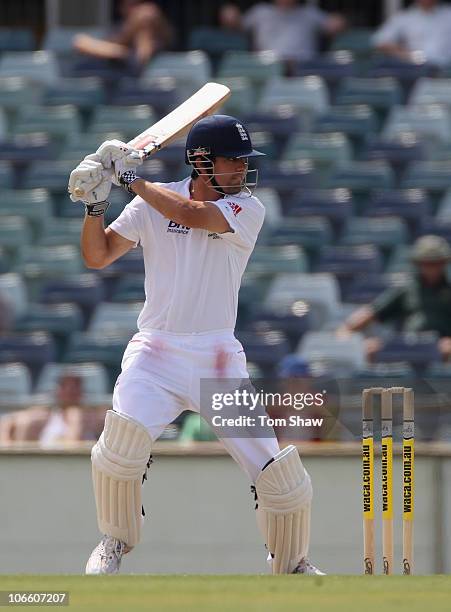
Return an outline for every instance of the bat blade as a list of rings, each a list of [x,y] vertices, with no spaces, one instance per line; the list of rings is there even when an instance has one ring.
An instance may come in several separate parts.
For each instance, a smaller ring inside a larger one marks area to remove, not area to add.
[[[190,97],[163,118],[127,143],[138,150],[144,151],[144,156],[147,157],[157,152],[189,131],[193,124],[202,118],[214,113],[231,95],[231,91],[227,86],[213,82],[208,82]],[[74,188],[74,195],[79,198],[84,195],[84,190],[80,188]]]

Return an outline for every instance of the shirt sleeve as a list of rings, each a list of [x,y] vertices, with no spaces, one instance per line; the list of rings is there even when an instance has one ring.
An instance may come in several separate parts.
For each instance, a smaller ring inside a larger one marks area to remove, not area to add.
[[[141,222],[142,206],[145,202],[137,195],[131,202],[127,204],[122,212],[117,219],[110,224],[108,227],[123,237],[135,243],[133,247],[137,247],[142,241],[142,231],[143,223]]]
[[[403,315],[405,310],[404,307],[404,300],[406,291],[405,287],[397,287],[388,289],[375,299],[371,306],[378,321],[382,322],[395,319]]]
[[[221,211],[228,222],[232,231],[221,234],[221,238],[239,247],[249,249],[253,249],[264,220],[265,212],[263,204],[256,197],[252,196],[248,198],[237,198],[236,201],[231,198],[225,198],[213,202]]]
[[[391,18],[376,31],[372,38],[372,42],[373,46],[378,46],[386,44],[395,44],[401,42],[403,37],[403,17],[400,13]]]

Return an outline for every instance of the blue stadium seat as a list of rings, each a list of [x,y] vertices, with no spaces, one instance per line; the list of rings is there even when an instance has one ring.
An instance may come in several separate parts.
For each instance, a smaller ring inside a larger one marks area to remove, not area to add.
[[[389,113],[381,134],[384,139],[392,140],[407,132],[415,135],[419,138],[434,142],[441,142],[446,143],[451,141],[451,119],[448,111],[444,106],[429,104],[431,105],[409,106],[393,106]]]
[[[63,141],[75,140],[82,130],[81,122],[79,114],[75,106],[71,105],[62,105],[50,107],[39,105],[37,106],[26,106],[20,109],[17,120],[14,127],[14,131],[19,134],[25,134],[35,132],[43,132],[58,140],[58,142]]]
[[[22,363],[7,363],[0,366],[0,411],[4,409],[8,410],[26,407],[30,402],[30,398],[32,383],[30,373],[27,367]]]
[[[82,273],[84,267],[82,263],[79,247],[69,245],[47,246],[36,245],[23,247],[20,253],[20,258],[16,266],[17,271],[21,273],[27,280],[30,287],[47,278],[63,278],[70,274]]]
[[[256,92],[249,78],[240,77],[220,78],[220,82],[230,88],[233,94],[225,103],[221,108],[222,113],[238,117],[241,117],[253,111],[256,104]]]
[[[297,245],[301,246],[314,256],[325,244],[330,244],[332,240],[332,229],[329,221],[325,218],[316,216],[311,217],[295,218],[285,217],[279,226],[270,231],[267,240],[268,245],[274,246],[293,245]]]
[[[27,52],[32,51],[35,47],[35,41],[34,36],[31,30],[23,28],[12,28],[0,27],[0,52],[8,51],[11,52]]]
[[[406,382],[411,381],[416,372],[409,363],[401,361],[402,362],[366,364],[365,368],[355,373],[355,377],[361,380],[365,380],[365,387],[380,386],[383,378],[384,381],[382,385],[387,386],[387,380],[394,379],[404,379]]]
[[[105,102],[105,94],[102,81],[95,77],[82,77],[80,78],[69,78],[61,79],[56,83],[46,88],[44,95],[44,102],[49,105],[65,105],[69,104],[74,105],[84,110],[88,110]]]
[[[89,324],[88,332],[98,334],[104,333],[106,335],[114,333],[131,336],[137,332],[137,320],[143,306],[142,302],[128,303],[120,303],[102,302],[96,307]]]
[[[59,75],[59,71],[57,61],[53,53],[48,51],[35,51],[33,52],[4,52],[0,59],[0,77],[9,76],[26,78],[30,81],[38,84],[49,85],[57,82]]]
[[[329,186],[332,188],[343,188],[350,189],[354,195],[360,197],[367,196],[369,192],[375,189],[390,189],[394,187],[395,183],[394,173],[390,166],[384,161],[374,161],[368,162],[355,161],[348,162],[335,169],[332,173],[329,180]]]
[[[368,245],[372,244],[385,250],[390,250],[397,246],[407,242],[408,234],[407,227],[404,221],[398,217],[355,217],[348,220],[341,240],[341,244],[346,245]]]
[[[442,360],[441,354],[437,345],[437,335],[432,332],[427,332],[423,333],[409,333],[399,334],[388,340],[381,349],[374,356],[375,362],[395,362],[404,361],[416,366],[421,366]]]
[[[141,248],[136,248],[131,250],[104,269],[100,271],[100,275],[104,278],[109,278],[111,277],[115,278],[130,274],[144,274],[144,262]]]
[[[145,300],[144,281],[144,275],[140,274],[127,274],[119,279],[111,298],[113,302],[142,302]]]
[[[167,165],[159,159],[149,159],[142,164],[139,168],[139,175],[143,178],[152,182],[169,182],[176,179],[169,173]]]
[[[289,141],[284,151],[282,158],[286,160],[310,159],[314,164],[315,169],[317,170],[322,179],[326,180],[330,172],[335,168],[351,160],[353,155],[352,148],[349,141],[345,135],[340,133],[306,134],[300,133],[293,136]]]
[[[351,77],[356,74],[357,68],[353,55],[348,51],[332,51],[319,56],[311,60],[299,62],[294,72],[298,77],[315,75],[323,79],[333,91],[337,83],[347,77]]]
[[[170,77],[161,77],[138,80],[126,77],[119,80],[111,93],[110,103],[119,106],[142,105],[149,105],[154,108],[158,115],[163,116],[176,107],[179,101],[179,95],[176,80]]]
[[[352,216],[354,204],[352,198],[351,192],[347,189],[339,188],[341,189],[300,189],[295,191],[287,203],[289,217],[301,217],[318,215],[322,217],[326,217],[333,225],[336,229],[340,229],[346,220]]]
[[[52,339],[49,334],[42,332],[35,332],[31,333],[23,333],[7,334],[0,337],[0,363],[6,363],[15,361],[25,363],[29,368],[34,379],[36,378],[43,366],[47,363],[55,360],[55,347]]]
[[[283,72],[283,66],[272,51],[254,52],[247,52],[231,51],[225,54],[218,69],[217,75],[219,79],[239,76],[249,78],[257,87],[261,86],[273,77],[282,76]]]
[[[130,140],[151,126],[157,119],[155,112],[149,105],[127,106],[103,106],[98,106],[94,109],[89,128],[89,132],[96,133],[115,132],[120,126],[120,131]]]
[[[347,246],[323,246],[318,257],[318,262],[315,268],[315,272],[325,272],[333,274],[340,280],[347,280],[352,279],[355,275],[369,273],[378,273],[382,271],[383,264],[380,252],[376,246],[372,244],[367,245]]]
[[[74,36],[80,33],[80,27],[75,28],[63,26],[51,27],[46,31],[43,42],[43,49],[56,53],[58,56],[65,55],[70,55],[74,54],[73,43]],[[103,28],[83,26],[83,32],[97,38],[101,38],[107,36],[108,32]]]
[[[308,268],[308,259],[304,251],[298,245],[276,246],[261,246],[257,245],[250,258],[247,269],[249,273],[264,276],[271,276],[283,272],[307,272]]]
[[[64,278],[49,280],[45,280],[41,285],[39,299],[42,303],[51,304],[66,303],[68,302],[76,304],[81,308],[86,321],[98,303],[105,299],[105,291],[102,280],[98,274],[92,273],[82,273],[84,274],[68,275]]]
[[[28,306],[28,297],[26,284],[20,274],[8,272],[10,273],[0,274],[0,293],[12,305],[14,317],[19,317],[26,313]]]
[[[8,111],[16,111],[22,106],[32,104],[38,104],[41,98],[42,94],[41,88],[25,78],[17,76],[7,76],[5,77],[0,77],[0,106]]]
[[[442,196],[444,197],[440,200],[436,214],[436,219],[440,221],[447,222],[451,221],[451,188]]]
[[[269,188],[262,188],[258,187],[254,192],[254,194],[263,204],[265,208],[265,213],[264,228],[267,229],[275,226],[280,222],[283,215],[281,199],[276,190]]]
[[[361,273],[351,279],[350,283],[343,289],[343,298],[346,302],[356,304],[366,304],[370,303],[379,295],[384,291],[389,288],[402,285],[406,282],[406,275],[402,273],[381,274],[377,272]]]
[[[6,249],[14,258],[18,258],[27,245],[31,243],[31,238],[32,238],[30,225],[25,217],[19,216],[0,216],[0,246]]]
[[[329,106],[329,93],[326,84],[321,78],[314,76],[308,77],[275,77],[267,82],[260,97],[259,105],[259,109],[267,112],[282,105],[289,105],[295,108],[300,114],[308,112],[311,116],[326,112]]]
[[[306,333],[301,340],[297,350],[297,354],[310,362],[322,363],[335,368],[343,368],[349,371],[356,371],[362,369],[366,363],[364,340],[362,334],[354,333],[345,338],[339,337],[333,332],[320,331],[316,332],[310,332]]]
[[[364,214],[370,216],[397,216],[406,220],[413,231],[417,230],[431,213],[431,201],[426,191],[419,189],[400,189],[396,190],[378,190],[373,192],[364,210]]]
[[[211,79],[211,64],[207,55],[202,51],[189,51],[187,52],[163,52],[156,55],[144,70],[142,75],[142,79],[169,76],[174,78],[185,94],[192,93]]]
[[[271,330],[272,331],[254,332],[239,332],[237,336],[239,340],[243,345],[247,358],[251,361],[256,363],[264,372],[268,373],[272,372],[277,363],[290,352],[290,346],[285,335],[279,331]]]
[[[424,77],[417,80],[412,88],[409,98],[409,104],[413,105],[432,104],[442,104],[451,108],[451,78],[430,78]]]
[[[397,80],[389,77],[385,78],[373,78],[351,77],[342,80],[339,84],[335,100],[335,104],[366,104],[375,109],[381,115],[385,114],[393,105],[402,103],[402,89]]]
[[[395,78],[400,82],[407,94],[411,87],[419,78],[424,77],[433,76],[437,72],[436,68],[432,65],[425,63],[405,61],[386,55],[376,55],[368,69],[367,74],[369,78],[382,77],[391,77]]]
[[[217,62],[225,52],[234,51],[247,51],[249,48],[249,42],[248,38],[244,32],[230,30],[228,31],[223,29],[204,26],[193,28],[189,34],[188,44],[188,48],[192,50],[201,50],[207,53],[214,62]]]
[[[352,52],[356,56],[360,58],[367,58],[372,54],[373,50],[371,39],[373,32],[370,28],[349,28],[337,35],[333,40],[330,47],[334,50],[344,50]]]
[[[51,140],[48,134],[40,132],[34,132],[36,133],[18,134],[12,135],[0,141],[0,160],[8,160],[8,161],[22,164],[37,160],[42,160],[55,159],[57,152],[57,148]]]
[[[81,378],[82,382],[84,403],[92,404],[93,400],[105,399],[105,397],[110,391],[110,387],[107,372],[104,366],[99,363],[92,363],[88,362],[75,364],[65,363],[50,363],[45,365],[38,379],[36,386],[36,393],[43,395],[54,395],[59,380],[63,375],[77,376]]]
[[[67,186],[70,174],[79,160],[58,160],[54,161],[46,160],[32,162],[24,174],[21,181],[20,187],[24,189],[41,188],[45,188],[52,192],[57,192],[67,194]]]
[[[13,170],[9,162],[5,161],[0,161],[0,188],[10,188],[14,187],[14,177]]]
[[[436,199],[440,198],[449,187],[450,183],[450,161],[419,161],[410,163],[406,170],[401,183],[401,187],[406,188],[412,188],[427,189],[430,194]]]
[[[352,105],[333,106],[327,111],[316,118],[313,127],[313,131],[318,132],[342,132],[346,134],[357,147],[361,147],[377,130],[377,123],[375,114],[371,107],[364,104]]]
[[[382,160],[390,163],[390,164],[398,176],[410,162],[426,160],[429,154],[427,145],[412,134],[407,133],[405,134],[400,134],[393,139],[389,140],[377,137],[368,142],[363,152],[363,158],[369,161],[377,161]]]
[[[295,307],[284,311],[280,309],[275,311],[270,310],[260,309],[253,313],[246,327],[246,331],[253,331],[257,333],[267,332],[274,330],[283,333],[287,339],[290,346],[290,350],[294,350],[302,336],[311,329],[311,316],[308,309],[297,309]]]
[[[451,244],[451,221],[443,221],[439,219],[426,219],[421,226],[418,232],[419,236],[432,234],[443,237],[445,239]]]
[[[259,186],[262,187],[272,188],[278,191],[282,197],[287,194],[300,187],[309,188],[316,188],[317,179],[312,162],[309,160],[303,160],[274,162],[271,160],[264,160],[260,166],[261,170],[261,174],[259,178]]]
[[[79,247],[80,243],[80,238],[82,226],[82,219],[69,219],[50,217],[45,224],[45,225],[38,238],[38,244],[44,246],[72,245],[73,246]]]

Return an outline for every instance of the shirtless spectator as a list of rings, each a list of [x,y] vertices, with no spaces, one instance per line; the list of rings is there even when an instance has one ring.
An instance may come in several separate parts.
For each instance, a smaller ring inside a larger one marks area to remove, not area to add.
[[[438,66],[445,65],[451,62],[451,6],[443,4],[435,0],[417,0],[412,6],[393,15],[376,33],[373,38],[373,44],[377,50],[390,56],[406,61],[425,61]]]
[[[82,33],[74,37],[74,48],[82,54],[106,60],[118,60],[127,61],[131,55],[138,65],[143,66],[159,51],[168,47],[172,40],[173,34],[171,26],[161,10],[156,3],[139,0],[122,0],[120,4],[120,11],[123,21],[116,35],[107,40],[98,39]]]

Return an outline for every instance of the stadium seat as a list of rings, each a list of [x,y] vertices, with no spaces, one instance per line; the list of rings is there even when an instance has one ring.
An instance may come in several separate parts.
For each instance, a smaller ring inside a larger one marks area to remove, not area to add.
[[[21,52],[27,52],[32,51],[35,47],[34,35],[30,29],[20,28],[0,27],[0,52],[8,51]]]
[[[389,140],[377,137],[371,139],[367,144],[363,152],[363,159],[370,161],[388,161],[398,177],[404,171],[407,164],[414,161],[420,161],[424,160],[428,157],[429,153],[426,143],[422,142],[413,133],[401,133],[394,138]]]
[[[373,50],[372,41],[371,43],[373,31],[371,29],[363,28],[350,28],[339,34],[331,41],[331,48],[334,50],[344,50],[352,52],[356,56],[362,58],[367,58],[372,54]]]
[[[84,110],[88,110],[105,102],[105,94],[101,80],[95,77],[83,77],[81,78],[70,78],[60,79],[57,83],[46,88],[44,95],[44,102],[49,105],[73,105]]]
[[[221,112],[235,116],[240,117],[253,111],[255,107],[256,101],[255,91],[249,78],[239,77],[232,77],[228,78],[223,78],[218,81],[230,88],[233,94],[225,103],[221,108]]]
[[[225,52],[236,51],[246,52],[249,48],[249,42],[248,38],[244,32],[230,30],[228,31],[220,28],[206,27],[194,27],[189,34],[188,44],[188,48],[192,50],[201,50],[207,53],[215,64]]]
[[[335,275],[339,281],[352,279],[355,275],[369,273],[377,273],[382,271],[383,263],[379,250],[372,243],[367,245],[349,246],[324,246],[321,250],[318,257],[318,261],[315,267],[315,272],[326,272]]]
[[[354,333],[345,338],[337,337],[335,333],[331,332],[318,331],[316,332],[312,331],[305,334],[300,342],[297,350],[297,354],[305,359],[309,362],[320,362],[326,365],[331,365],[336,368],[343,368],[350,371],[354,371],[361,370],[366,364],[364,341],[362,334]]]
[[[281,219],[283,214],[282,211],[282,206],[280,198],[278,194],[274,189],[266,188],[257,188],[254,192],[254,194],[263,204],[265,208],[265,217],[264,226],[267,228],[275,226]]]
[[[251,273],[250,271],[246,270],[243,275],[239,294],[238,313],[237,328],[241,329],[255,312],[256,307],[260,306],[264,298],[268,291],[270,282],[269,282],[268,278],[258,273]]]
[[[63,376],[76,376],[82,378],[83,398],[83,402],[89,404],[96,403],[100,400],[104,400],[107,395],[110,391],[110,387],[107,372],[104,366],[99,363],[48,363],[44,367],[38,379],[36,386],[36,393],[42,395],[49,395],[53,396],[56,390],[59,379]]]
[[[377,296],[381,294],[387,289],[405,284],[406,280],[406,275],[402,273],[383,274],[375,272],[357,274],[343,290],[343,297],[346,302],[356,304],[367,304],[372,302]]]
[[[65,193],[67,198],[67,186],[70,173],[79,162],[79,160],[58,160],[54,161],[46,160],[41,161],[33,161],[23,175],[20,186],[22,189],[45,188],[52,192]]]
[[[0,107],[0,141],[6,140],[8,132],[8,123],[6,114],[4,110]]]
[[[355,217],[348,220],[341,240],[341,244],[346,245],[368,245],[372,244],[385,250],[390,249],[407,242],[408,234],[407,227],[404,221],[398,217]]]
[[[365,387],[380,386],[383,379],[383,386],[388,386],[387,380],[394,379],[404,379],[406,382],[411,381],[416,372],[409,363],[401,361],[402,362],[366,364],[365,368],[355,373],[355,377],[362,380],[365,380]]]
[[[64,55],[74,55],[73,42],[74,36],[80,33],[80,27],[75,28],[63,26],[55,26],[46,31],[43,42],[43,48],[44,50],[53,52],[59,56]],[[108,34],[104,28],[92,27],[83,26],[83,32],[97,38],[102,38]]]
[[[431,105],[411,106],[394,106],[390,111],[382,131],[381,136],[386,139],[391,140],[396,138],[403,133],[410,132],[421,138],[445,143],[451,141],[451,120],[447,109],[443,106],[429,104]]]
[[[24,248],[31,242],[31,231],[30,226],[26,218],[21,216],[6,216],[0,216],[0,246],[4,248],[15,258],[19,257]]]
[[[14,186],[14,176],[12,168],[8,161],[0,161],[0,187],[9,189]]]
[[[332,239],[332,229],[329,221],[325,218],[317,216],[299,218],[285,217],[279,226],[270,231],[267,240],[267,244],[272,246],[295,245],[301,246],[314,256],[322,246],[331,243]]]
[[[439,203],[436,215],[436,220],[444,222],[451,222],[451,187],[445,193]]]
[[[276,57],[274,53],[270,51],[254,52],[247,52],[231,51],[224,54],[223,58],[219,66],[217,75],[219,79],[234,77],[245,77],[250,79],[255,86],[259,87],[272,78],[282,76],[283,72],[283,65]]]
[[[436,219],[426,219],[421,226],[418,232],[419,236],[425,235],[429,235],[433,234],[442,237],[450,243],[451,243],[451,221],[444,221]]]
[[[202,51],[189,51],[187,52],[164,52],[157,54],[143,71],[142,78],[167,77],[167,76],[175,78],[180,88],[184,90],[184,95],[192,93],[211,79],[211,65],[208,56]]]
[[[295,108],[300,114],[307,113],[311,115],[315,115],[326,112],[329,106],[329,94],[326,85],[322,79],[314,76],[308,77],[275,77],[267,82],[262,92],[259,104],[259,109],[266,112],[282,105],[289,105]]]
[[[15,317],[20,317],[27,311],[28,305],[27,287],[24,281],[20,275],[16,273],[6,273],[0,275],[0,293],[11,305],[13,309],[13,313]]]
[[[443,360],[437,345],[437,335],[432,332],[426,332],[422,333],[409,333],[399,334],[386,341],[383,347],[373,355],[375,362],[383,362],[387,363],[403,361],[407,362],[415,366],[421,366]]]
[[[24,275],[27,280],[61,277],[71,274],[82,272],[83,268],[79,248],[70,245],[48,246],[39,246],[27,246],[23,248],[20,254],[20,259],[16,267],[17,271]]]
[[[0,408],[5,410],[21,408],[26,406],[30,399],[31,388],[31,377],[28,368],[22,363],[8,363],[0,365]]]
[[[15,322],[15,332],[44,332],[51,333],[55,340],[55,346],[61,349],[65,340],[69,337],[72,332],[81,330],[83,326],[83,321],[80,309],[74,304],[65,303],[53,305],[47,305],[34,303],[29,305],[27,312]]]
[[[50,138],[48,134],[40,132],[33,132],[31,133],[10,135],[4,140],[0,141],[0,160],[7,160],[14,163],[22,164],[37,160],[54,159],[57,154],[57,148]]]
[[[409,104],[413,105],[436,104],[441,104],[451,108],[451,79],[449,78],[445,79],[424,77],[417,80],[413,86],[412,90],[409,97]]]
[[[258,132],[270,132],[278,148],[278,155],[282,151],[289,137],[301,130],[302,118],[292,107],[285,107],[282,109],[276,109],[271,113],[254,112],[247,114],[243,117],[243,121],[251,133]]]
[[[0,204],[0,215],[19,215],[26,218],[30,223],[35,231],[38,232],[42,226],[46,224],[52,216],[53,204],[50,194],[46,189],[29,189],[25,190],[21,189],[4,189],[2,192],[2,198]]]
[[[129,334],[131,336],[137,332],[137,320],[143,306],[143,302],[133,303],[118,303],[104,302],[97,305],[89,325],[88,332],[97,334],[104,333],[106,334],[117,333],[124,335]]]
[[[20,109],[18,117],[14,127],[15,132],[20,134],[36,132],[43,132],[60,141],[74,140],[81,131],[81,121],[77,109],[72,105],[63,105],[50,107],[38,106],[26,106]]]
[[[278,158],[279,154],[278,147],[273,137],[272,133],[263,131],[250,131],[252,143],[254,148],[263,153],[269,158],[274,160]],[[253,162],[256,167],[259,163],[259,158],[255,158]]]
[[[48,51],[35,51],[33,52],[5,52],[0,58],[0,77],[9,76],[26,78],[30,81],[38,84],[49,85],[56,83],[59,77],[59,71],[57,61],[53,53]]]
[[[118,131],[118,125],[121,131],[129,140],[145,130],[157,120],[154,110],[149,105],[139,105],[137,106],[97,106],[94,110],[89,129],[89,133],[101,133]]]
[[[10,270],[11,266],[11,259],[9,255],[6,250],[2,247],[0,247],[0,275],[7,273]]]
[[[450,161],[443,161],[439,162],[431,161],[419,161],[410,163],[406,170],[401,182],[401,187],[408,189],[427,189],[430,195],[437,201],[449,187],[450,183]]]
[[[104,278],[115,278],[130,274],[144,274],[144,262],[141,248],[136,248],[131,250],[104,269],[100,270],[100,275]]]
[[[420,78],[434,76],[438,70],[433,65],[426,63],[406,61],[401,60],[395,57],[381,54],[374,57],[368,68],[367,73],[368,77],[372,78],[379,77],[392,77],[397,79],[402,85],[407,94],[413,84]]]
[[[377,130],[377,123],[375,114],[371,107],[364,104],[358,105],[337,105],[330,107],[330,109],[316,118],[313,127],[313,131],[318,132],[344,132],[358,148],[369,139]]]
[[[386,270],[387,273],[403,273],[412,271],[412,264],[410,258],[411,248],[407,245],[398,245],[392,252],[388,260]]]
[[[306,188],[315,188],[317,183],[317,177],[314,170],[313,163],[309,160],[301,160],[276,162],[266,160],[259,166],[261,169],[261,173],[259,177],[259,187],[272,188],[277,190],[282,197],[297,188],[303,187]]]
[[[341,133],[306,134],[300,133],[293,136],[289,141],[283,155],[283,160],[288,160],[309,159],[313,161],[315,168],[323,178],[327,178],[329,172],[335,167],[339,166],[352,159],[352,148],[347,137]]]
[[[82,219],[69,219],[50,217],[47,220],[38,240],[38,244],[45,246],[70,245],[77,247],[80,245],[80,238],[82,226]]]
[[[326,217],[333,225],[336,229],[340,229],[345,221],[352,216],[354,204],[352,198],[351,192],[347,189],[301,189],[294,192],[287,204],[289,217],[301,217],[318,215],[322,217]]]
[[[366,104],[373,108],[380,114],[384,114],[394,105],[402,103],[402,89],[398,82],[394,79],[389,77],[385,78],[372,78],[350,77],[342,80],[339,84],[335,100],[335,104],[344,104],[348,105],[359,104]]]
[[[10,76],[8,77],[0,77],[0,107],[1,107],[8,111],[16,111],[22,106],[32,104],[38,104],[42,95],[41,88],[24,78],[16,76]]]
[[[285,335],[279,331],[271,330],[272,331],[254,332],[238,332],[237,337],[242,344],[246,353],[247,358],[252,362],[256,363],[265,373],[271,373],[277,363],[290,352],[290,347]]]
[[[397,216],[403,218],[409,225],[414,232],[431,213],[431,201],[426,191],[419,189],[399,189],[397,190],[377,190],[373,192],[364,210],[364,214],[371,217],[382,216]]]
[[[288,304],[287,307],[268,311],[264,309],[259,309],[253,312],[246,327],[246,331],[258,333],[274,331],[283,333],[287,339],[291,352],[295,349],[300,339],[305,333],[311,329],[311,314],[307,308],[297,308],[294,305],[290,308]]]
[[[361,203],[373,189],[392,189],[395,185],[395,179],[393,170],[385,161],[373,161],[369,162],[357,161],[352,161],[344,164],[334,170],[331,174],[328,182],[328,186],[333,189],[342,188],[348,189],[352,191],[354,197]]]
[[[87,155],[97,150],[101,143],[107,140],[118,139],[116,140],[127,141],[127,136],[119,131],[114,132],[95,132],[91,134],[82,133],[63,145],[63,147],[59,153],[59,159],[73,162],[76,160],[81,160]],[[62,213],[58,207],[61,216],[73,216]],[[73,204],[68,198],[66,199],[72,204]],[[78,209],[76,205],[74,209]]]
[[[164,116],[180,102],[180,92],[178,92],[176,78],[164,77],[144,78],[138,80],[128,77],[122,78],[116,83],[109,100],[111,104],[122,106],[139,105],[149,105],[153,108],[159,116]]]
[[[296,66],[295,73],[298,77],[309,76],[316,76],[322,78],[328,85],[332,89],[336,86],[337,82],[347,77],[352,77],[356,72],[356,66],[353,55],[348,51],[332,51],[307,61],[302,61]]]
[[[105,289],[102,280],[98,274],[92,273],[83,273],[81,274],[68,274],[63,278],[57,278],[49,280],[44,280],[40,287],[39,296],[39,301],[47,304],[70,303],[74,303],[78,305],[83,312],[85,321],[87,321],[92,312],[97,305],[105,299]]]
[[[52,339],[49,334],[42,332],[34,332],[32,333],[23,333],[7,334],[0,336],[0,363],[6,363],[15,361],[23,363],[29,368],[34,380],[44,365],[49,362],[55,360],[55,347]]]
[[[312,316],[312,328],[317,329],[323,325],[332,315],[337,308],[340,301],[340,292],[338,283],[335,277],[329,274],[282,273],[276,276],[272,282],[262,303],[264,311],[285,312],[295,312],[299,315],[310,312]]]
[[[144,302],[145,298],[144,283],[144,275],[138,274],[129,274],[120,278],[119,279],[117,285],[114,290],[112,297],[112,301],[122,303],[122,308],[124,302]]]
[[[174,173],[170,174],[166,165],[159,159],[154,159],[150,159],[144,162],[139,168],[139,175],[143,178],[152,182],[170,182],[174,180],[180,180],[186,176],[174,176]]]
[[[308,259],[303,249],[296,245],[288,245],[286,246],[257,246],[254,250],[249,261],[247,270],[251,273],[263,276],[271,276],[283,272],[308,272]]]
[[[425,378],[441,378],[449,380],[451,379],[451,363],[435,362],[428,365],[426,369]]]

